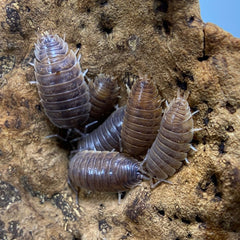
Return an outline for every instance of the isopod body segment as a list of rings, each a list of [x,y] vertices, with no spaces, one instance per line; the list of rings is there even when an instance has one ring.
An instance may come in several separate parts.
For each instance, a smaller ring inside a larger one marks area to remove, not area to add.
[[[145,154],[152,144],[157,134],[159,128],[161,117],[161,99],[159,94],[155,82],[145,77],[142,77],[134,83],[128,100],[121,133],[123,151],[133,156],[137,156]]]
[[[102,192],[120,192],[128,190],[138,185],[145,178],[140,171],[140,163],[136,160],[123,154],[118,152],[98,151],[82,151],[75,154],[71,159],[69,165],[69,170],[68,174],[71,185],[75,188],[82,188],[93,191]]]
[[[91,132],[81,139],[78,143],[78,151],[89,150],[108,151],[113,151],[111,150],[120,151],[121,131],[122,125],[125,112],[125,107],[120,107],[113,112],[99,127]]]
[[[99,121],[110,115],[110,113],[114,110],[114,106],[115,106],[118,100],[119,95],[119,91],[120,89],[116,80],[116,79],[104,74],[98,74],[94,80],[95,81],[89,80],[89,85],[91,107],[90,116],[89,122],[97,120],[98,121]]]
[[[35,57],[34,64],[36,83],[37,81],[38,92],[45,112],[51,122],[56,126],[60,128],[72,128],[80,126],[88,120],[91,106],[90,103],[89,89],[84,79],[85,73],[82,72],[80,67],[79,60],[74,52],[68,49],[68,44],[61,38],[57,35],[50,34],[47,31],[40,36],[35,45]]]
[[[165,110],[157,137],[154,142],[152,146],[149,150],[144,161],[145,166],[146,170],[152,179],[156,178],[155,179],[159,182],[166,179],[171,176],[182,166],[182,162],[187,158],[187,154],[191,147],[190,143],[193,137],[193,121],[192,116],[189,105],[187,99],[188,95],[180,96],[180,92],[177,93],[177,98],[173,99]]]

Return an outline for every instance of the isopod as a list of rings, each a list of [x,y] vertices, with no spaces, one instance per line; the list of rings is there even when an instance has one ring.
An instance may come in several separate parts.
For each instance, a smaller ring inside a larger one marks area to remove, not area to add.
[[[156,137],[159,128],[161,117],[161,100],[155,83],[146,77],[142,77],[135,82],[133,86],[128,100],[121,133],[123,151],[133,156],[138,156],[146,153]]]
[[[180,91],[178,91],[177,98],[172,100],[165,110],[161,122],[159,131],[157,136],[152,146],[149,150],[142,165],[146,164],[145,165],[146,171],[150,175],[151,179],[151,186],[154,187],[158,185],[162,181],[173,175],[182,165],[182,163],[185,159],[187,162],[187,154],[191,148],[194,150],[196,150],[190,143],[193,137],[193,132],[200,129],[193,129],[193,121],[192,117],[194,113],[192,114],[187,100],[188,96],[188,93],[183,96],[180,95]],[[154,179],[158,180],[154,185],[152,181]]]
[[[89,89],[84,79],[86,72],[82,72],[79,62],[80,60],[73,51],[68,49],[68,44],[56,34],[52,34],[45,32],[39,37],[35,46],[35,57],[34,62],[35,76],[39,95],[46,114],[51,122],[56,126],[60,128],[76,128],[88,120],[91,106],[90,102]]]
[[[90,117],[89,121],[95,121],[95,120],[99,121],[110,115],[110,113],[114,110],[114,106],[115,106],[118,100],[119,95],[119,91],[120,89],[117,83],[116,79],[104,74],[98,74],[95,79],[94,81],[89,80],[89,86],[90,98],[91,106]]]
[[[116,192],[120,193],[124,191],[128,190],[138,185],[146,178],[140,171],[140,163],[136,160],[123,154],[118,152],[98,151],[82,151],[75,154],[71,159],[69,164],[69,168],[68,175],[70,184],[74,189],[83,188],[87,190],[99,192]]]
[[[120,107],[113,112],[100,126],[78,142],[78,151],[88,150],[109,151],[114,150],[118,151],[120,150],[121,130],[125,111],[125,107]]]

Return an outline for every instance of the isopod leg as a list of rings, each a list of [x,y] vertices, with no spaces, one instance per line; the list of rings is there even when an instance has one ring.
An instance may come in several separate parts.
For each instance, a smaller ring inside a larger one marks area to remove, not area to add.
[[[79,48],[77,48],[77,49],[74,53],[74,54],[76,57],[79,51]],[[78,62],[80,62],[81,54],[79,56]]]
[[[29,84],[37,84],[37,81],[29,81]]]
[[[119,151],[122,152],[123,151],[121,138],[122,137],[118,136],[119,142]]]
[[[82,134],[86,135],[89,128],[90,127],[98,123],[97,119],[96,121],[94,121],[85,125],[84,129],[84,133]]]
[[[166,108],[170,107],[169,106],[169,104],[167,100],[165,102]]]
[[[202,128],[194,128],[190,131],[193,132],[194,132],[202,130]]]
[[[144,159],[141,163],[140,165],[140,169],[143,169],[143,165],[146,163],[150,149],[148,149],[148,151]]]
[[[198,113],[200,111],[198,110],[194,111],[192,114],[191,112],[191,116],[192,116]]]
[[[125,84],[127,92],[128,97],[129,96],[131,92],[131,90],[127,84]]]
[[[120,206],[121,202],[121,198],[122,192],[118,192],[118,203]]]
[[[153,183],[153,179],[151,179],[150,182],[150,186],[152,189],[156,187],[162,182],[164,182],[170,184],[174,184],[172,182],[167,180],[161,179],[159,180],[155,183]]]
[[[67,139],[64,138],[57,134],[55,134],[51,135],[45,136],[45,139],[49,139],[55,137],[65,142],[67,142]]]
[[[193,118],[191,117],[200,111],[198,110],[194,112],[190,114],[190,116],[186,119],[185,120],[186,123],[189,119]],[[197,131],[201,130],[203,128],[198,128],[196,129],[200,129],[195,131]]]
[[[141,180],[143,180],[143,181],[149,181],[150,180],[150,177],[148,177],[149,175],[147,172],[144,171],[145,171],[140,169],[140,171],[139,172],[142,173],[142,175],[141,175]],[[141,185],[141,183],[138,184],[137,185]],[[144,176],[143,174],[145,174]],[[146,175],[146,176],[145,176]]]
[[[184,159],[186,164],[189,164],[190,163],[186,157],[185,159]]]
[[[80,130],[76,128],[72,129],[81,137],[79,138],[85,137],[85,134],[80,131]],[[78,139],[77,138],[77,140],[78,140]]]
[[[88,70],[89,69],[87,69],[82,73],[83,75],[84,78],[86,74],[87,74]]]
[[[139,172],[146,175],[146,176],[150,175],[144,170],[143,169],[143,168],[140,164],[140,167]],[[143,178],[144,180],[148,180],[151,178],[145,177],[147,178]]]
[[[79,205],[79,189],[75,189],[72,184],[70,179],[69,178],[68,176],[68,184],[69,186],[73,191],[76,195],[76,204]]]
[[[142,181],[143,180],[149,181],[151,178],[148,172],[146,172],[143,168],[143,166],[147,160],[147,155],[148,155],[147,153],[144,159],[140,164],[139,172],[145,175],[140,176],[142,177]],[[148,151],[149,153],[149,150]]]
[[[140,167],[143,167],[143,165],[145,164],[146,161],[147,161],[147,157],[144,158],[144,160],[141,162]],[[147,155],[146,155],[147,156]]]
[[[190,147],[193,151],[197,151],[197,149],[192,145],[190,145]]]
[[[189,96],[190,92],[189,91],[185,91],[183,97],[186,101],[187,100]]]
[[[70,159],[78,152],[80,151],[78,150],[72,150],[71,152],[70,150],[69,159]]]

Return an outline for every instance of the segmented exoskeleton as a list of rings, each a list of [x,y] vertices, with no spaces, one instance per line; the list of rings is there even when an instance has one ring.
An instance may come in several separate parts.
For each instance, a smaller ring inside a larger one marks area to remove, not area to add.
[[[161,117],[161,100],[156,86],[154,82],[146,77],[142,77],[134,83],[128,100],[121,133],[122,140],[122,144],[123,152],[128,153],[133,156],[138,156],[146,153],[156,137],[159,128]]]
[[[100,121],[106,117],[114,110],[114,106],[115,106],[118,100],[119,95],[119,91],[120,89],[117,83],[116,79],[113,78],[107,75],[102,74],[98,74],[95,79],[94,81],[89,80],[89,84],[90,98],[91,106],[90,117],[89,122],[97,120],[98,121]]]
[[[82,72],[79,62],[80,58],[77,59],[76,54],[72,50],[68,51],[68,44],[56,34],[54,35],[45,31],[37,41],[34,52],[36,57],[34,61],[35,74],[39,95],[46,114],[54,125],[60,128],[73,128],[82,125],[89,117],[90,108],[91,106],[89,102],[90,99],[88,86],[83,78],[86,73]]]
[[[187,154],[191,148],[194,150],[196,150],[190,143],[193,137],[193,132],[200,129],[193,129],[193,121],[192,116],[189,105],[187,101],[188,95],[180,96],[180,91],[178,91],[177,98],[172,100],[165,110],[161,122],[159,131],[157,137],[148,152],[143,163],[145,166],[146,170],[152,179],[156,179],[157,181],[155,184],[151,183],[152,187],[155,187],[159,182],[163,181],[174,174],[182,165],[182,163],[185,159],[187,162]]]
[[[98,151],[82,151],[75,154],[71,159],[69,165],[69,170],[68,175],[70,184],[75,190],[79,188],[83,188],[88,190],[100,192],[120,192],[128,190],[140,184],[143,179],[145,179],[144,175],[140,171],[140,163],[136,160],[123,154],[118,152]]]
[[[100,125],[100,126],[78,142],[78,149],[79,151],[88,150],[109,151],[114,150],[118,151],[120,150],[121,130],[125,111],[125,107],[121,107],[117,109]]]

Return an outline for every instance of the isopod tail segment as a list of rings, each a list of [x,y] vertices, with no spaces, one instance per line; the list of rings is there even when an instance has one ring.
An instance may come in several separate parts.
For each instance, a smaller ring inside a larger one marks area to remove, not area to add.
[[[191,143],[195,129],[193,127],[193,120],[189,105],[187,101],[189,94],[188,92],[181,95],[179,90],[176,98],[171,101],[165,110],[162,118],[158,134],[152,146],[149,150],[141,166],[147,172],[151,179],[151,187],[155,187],[161,182],[168,182],[166,179],[172,176],[179,170],[182,165],[183,161],[187,161],[187,154],[191,149],[195,150]]]

